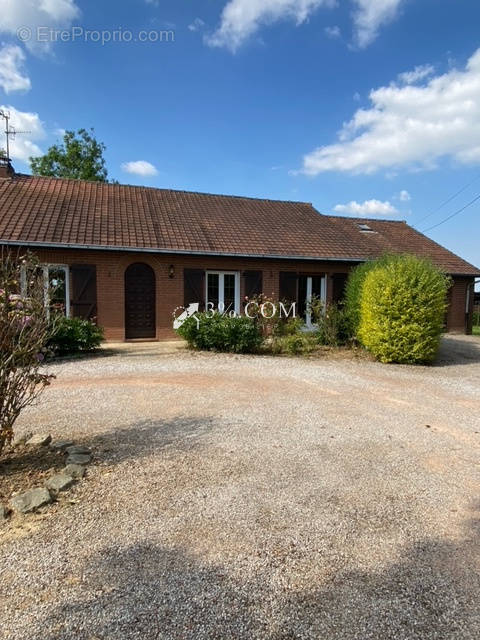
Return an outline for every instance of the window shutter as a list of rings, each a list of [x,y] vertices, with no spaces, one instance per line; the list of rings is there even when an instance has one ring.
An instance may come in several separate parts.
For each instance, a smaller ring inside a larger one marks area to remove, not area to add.
[[[263,271],[251,271],[245,271],[244,273],[245,285],[244,289],[246,297],[251,298],[258,295],[262,294],[263,284]]]
[[[281,301],[297,302],[297,274],[293,272],[280,272],[279,283],[279,297]]]
[[[345,296],[345,289],[348,277],[348,274],[342,273],[337,273],[333,275],[333,279],[332,300],[335,303],[343,303]]]
[[[71,300],[71,312],[72,316],[91,320],[97,317],[97,298],[96,269],[96,265],[89,265],[84,264],[80,265],[73,265],[70,267],[72,291]]]
[[[200,310],[203,310],[205,305],[205,273],[203,270],[193,269],[184,269],[184,307],[187,308],[192,303],[200,303]]]

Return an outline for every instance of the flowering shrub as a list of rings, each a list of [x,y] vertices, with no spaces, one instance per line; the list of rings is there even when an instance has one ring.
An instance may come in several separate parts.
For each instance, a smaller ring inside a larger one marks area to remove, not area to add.
[[[13,426],[23,408],[33,403],[53,377],[41,372],[40,367],[45,357],[46,347],[50,333],[51,321],[45,305],[45,295],[43,274],[32,256],[20,258],[9,252],[2,251],[0,269],[0,454],[5,444],[9,443],[13,436]]]

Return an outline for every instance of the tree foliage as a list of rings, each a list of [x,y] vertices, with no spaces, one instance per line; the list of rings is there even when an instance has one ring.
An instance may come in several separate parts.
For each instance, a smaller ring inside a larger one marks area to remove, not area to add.
[[[373,264],[366,274],[361,288],[358,336],[361,343],[381,361],[388,363],[392,362],[410,364],[432,362],[437,354],[447,306],[447,292],[451,281],[428,260],[409,255],[391,256]]]
[[[25,407],[32,404],[49,383],[52,377],[41,371],[42,364],[47,343],[55,320],[50,318],[45,303],[45,283],[43,271],[32,256],[19,257],[8,251],[2,251],[0,267],[0,454],[5,444],[10,442],[13,436],[13,427],[16,420]]]
[[[63,144],[52,145],[44,156],[36,157],[31,157],[30,162],[32,173],[38,176],[56,177],[101,182],[107,182],[108,173],[103,155],[106,149],[104,144],[96,140],[93,129],[89,132],[83,128],[77,131],[66,131],[63,138]]]

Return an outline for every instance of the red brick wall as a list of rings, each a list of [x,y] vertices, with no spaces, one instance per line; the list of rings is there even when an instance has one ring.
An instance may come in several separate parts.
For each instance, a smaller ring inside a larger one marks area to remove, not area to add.
[[[450,304],[447,317],[447,327],[450,332],[461,333],[472,333],[473,307],[473,298],[474,278],[457,277],[453,279],[453,284],[449,293]],[[470,287],[470,301],[468,313],[466,308],[467,300],[467,291]]]
[[[331,300],[333,286],[332,277],[334,273],[347,273],[352,266],[351,263],[318,262],[193,256],[169,255],[128,252],[50,249],[36,251],[41,262],[61,264],[91,264],[97,267],[97,289],[98,323],[104,327],[106,339],[110,341],[121,341],[125,340],[124,319],[124,272],[131,263],[142,262],[149,264],[154,270],[156,277],[156,298],[157,340],[175,338],[172,315],[175,308],[183,304],[184,291],[183,274],[184,268],[242,271],[247,270],[261,270],[263,274],[263,289],[265,294],[277,299],[279,294],[279,271],[294,271],[306,274],[327,274],[327,299]],[[465,332],[465,320],[466,290],[467,284],[473,285],[473,278],[456,278],[452,290],[452,302],[448,315],[448,329],[454,331]],[[240,278],[241,285],[240,298],[244,297],[244,279]],[[173,278],[169,278],[170,265],[174,266],[175,274]],[[473,294],[470,302],[473,310]]]

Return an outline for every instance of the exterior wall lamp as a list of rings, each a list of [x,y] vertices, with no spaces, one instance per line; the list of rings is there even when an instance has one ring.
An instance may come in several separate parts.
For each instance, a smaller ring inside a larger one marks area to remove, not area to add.
[[[173,279],[175,276],[175,267],[174,265],[170,265],[168,275],[170,279]]]

